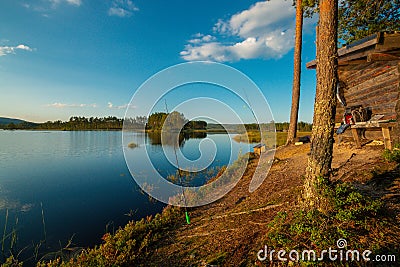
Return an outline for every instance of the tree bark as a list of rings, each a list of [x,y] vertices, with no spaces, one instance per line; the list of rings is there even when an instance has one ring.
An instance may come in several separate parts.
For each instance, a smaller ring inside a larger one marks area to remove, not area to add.
[[[311,150],[307,167],[303,194],[304,204],[308,207],[320,210],[325,210],[326,200],[319,190],[319,185],[328,181],[331,167],[333,148],[333,143],[334,121],[336,109],[336,99],[335,95],[338,78],[337,69],[337,38],[338,16],[338,0],[321,0],[319,4],[319,23],[317,31],[317,80],[316,95],[314,109],[313,125],[311,141]]]
[[[301,0],[297,0],[296,5],[296,33],[295,37],[294,58],[294,73],[293,77],[292,98],[291,112],[290,119],[290,123],[288,131],[287,141],[286,144],[293,143],[295,138],[297,137],[297,130],[298,116],[300,93],[301,66],[302,39],[303,17],[303,9]]]

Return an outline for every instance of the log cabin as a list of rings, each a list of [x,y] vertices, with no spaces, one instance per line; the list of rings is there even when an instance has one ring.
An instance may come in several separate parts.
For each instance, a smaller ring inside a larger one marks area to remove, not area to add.
[[[371,130],[382,130],[386,148],[392,149],[392,142],[399,142],[400,132],[400,38],[400,32],[380,32],[357,41],[338,49],[338,74],[339,78],[338,97],[342,101],[337,101],[335,121],[337,126],[342,122],[344,113],[353,107],[361,107],[368,112],[369,115],[365,122],[359,121],[351,125],[353,136],[356,143],[357,147],[361,147],[359,138],[359,134],[356,129]],[[307,69],[315,69],[317,64],[316,59],[306,64]],[[371,121],[371,119],[378,118],[378,121]]]

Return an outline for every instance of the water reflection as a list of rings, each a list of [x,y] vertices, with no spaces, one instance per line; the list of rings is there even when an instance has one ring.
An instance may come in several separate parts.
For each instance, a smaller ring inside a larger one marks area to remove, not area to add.
[[[3,195],[0,199],[0,211],[5,210],[10,210],[18,212],[28,212],[36,205],[33,203],[21,203],[20,201],[16,200],[11,200],[4,196]]]
[[[183,132],[177,133],[179,132],[163,131],[154,131],[156,132],[151,132],[147,133],[147,137],[149,138],[151,146],[152,145],[159,145],[174,146],[178,146],[182,147],[184,146],[186,141],[190,139],[203,139],[207,137],[207,133],[205,132]]]
[[[130,132],[122,145],[122,132],[90,131],[70,132],[54,131],[50,132],[34,131],[0,131],[0,229],[4,229],[5,214],[8,209],[10,221],[18,217],[18,238],[17,249],[21,249],[33,243],[37,243],[43,239],[42,210],[43,206],[47,234],[46,247],[41,248],[40,253],[59,250],[59,243],[65,244],[73,235],[76,246],[93,246],[101,242],[101,237],[105,231],[105,226],[113,220],[115,227],[124,225],[128,220],[141,218],[161,211],[165,204],[150,202],[148,196],[141,194],[139,188],[132,178],[128,169],[123,155],[122,148],[126,149],[136,167],[142,167],[147,152],[155,168],[166,178],[176,174],[175,153],[178,153],[178,158],[181,169],[199,173],[195,178],[185,173],[188,178],[184,183],[198,185],[214,176],[220,166],[230,164],[230,154],[236,155],[250,151],[250,144],[233,143],[230,135],[198,132],[171,134],[162,137],[160,133]],[[206,170],[200,172],[199,165],[212,162]],[[131,141],[139,145],[136,149],[129,149],[127,146]],[[148,170],[139,168],[141,175],[146,174]],[[192,161],[185,166],[185,158]],[[172,158],[171,162],[166,158],[166,154]],[[174,144],[178,144],[180,149],[175,149]],[[7,234],[13,229],[8,227]],[[164,138],[164,146],[160,146]],[[138,211],[132,214],[131,210]],[[132,217],[123,214],[131,214]]]
[[[205,132],[185,132],[184,134],[184,138],[187,139],[203,139],[207,137],[207,133]]]
[[[157,131],[155,132],[149,132],[147,135],[150,141],[151,146],[152,145],[156,145],[175,146],[183,146],[185,141],[183,134],[163,131]]]

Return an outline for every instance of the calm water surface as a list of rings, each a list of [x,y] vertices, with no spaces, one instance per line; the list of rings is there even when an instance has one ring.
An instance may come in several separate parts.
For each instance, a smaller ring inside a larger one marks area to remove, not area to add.
[[[161,211],[165,204],[150,201],[148,196],[142,193],[132,178],[124,159],[121,132],[93,131],[64,132],[60,131],[0,131],[0,229],[2,234],[8,209],[7,234],[16,228],[18,238],[16,246],[20,249],[38,243],[46,238],[42,251],[56,251],[72,237],[73,246],[91,246],[100,242],[102,236],[106,231],[110,232],[132,219],[138,219]],[[187,138],[182,141],[180,148],[186,158],[196,160],[202,155],[205,161],[211,161],[210,168],[229,164],[230,153],[236,155],[250,151],[251,145],[234,143],[228,134],[207,134],[208,141],[199,144],[206,139],[199,138]],[[126,151],[131,159],[136,160],[139,167],[146,149],[157,170],[163,175],[176,174],[176,168],[166,160],[163,148],[155,137],[151,137],[144,133],[132,133],[131,140],[140,143],[142,139],[146,145]],[[198,184],[208,178],[203,176],[193,183]],[[46,232],[43,227],[41,206],[43,209]],[[166,153],[171,153],[171,148],[165,147]],[[211,152],[216,147],[216,153]]]

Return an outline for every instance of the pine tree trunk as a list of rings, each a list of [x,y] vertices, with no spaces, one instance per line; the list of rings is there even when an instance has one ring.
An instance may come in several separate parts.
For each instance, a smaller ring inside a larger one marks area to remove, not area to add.
[[[290,122],[286,144],[293,143],[297,135],[298,112],[299,108],[300,89],[301,67],[302,38],[303,17],[303,13],[302,2],[298,0],[296,4],[296,33],[295,37],[294,58],[294,74],[293,78],[292,99]]]
[[[304,204],[308,207],[324,210],[326,201],[317,188],[321,183],[321,179],[329,179],[332,159],[333,147],[333,143],[334,121],[336,109],[336,96],[335,98],[337,79],[337,52],[338,0],[321,0],[319,6],[319,25],[317,31],[317,82],[316,95],[314,109],[313,125],[311,143],[311,150],[306,173],[303,196],[304,200]]]

